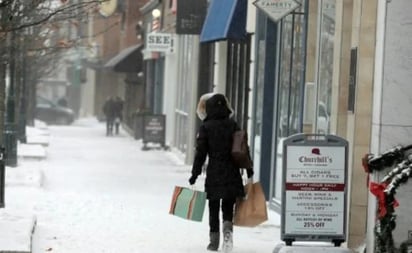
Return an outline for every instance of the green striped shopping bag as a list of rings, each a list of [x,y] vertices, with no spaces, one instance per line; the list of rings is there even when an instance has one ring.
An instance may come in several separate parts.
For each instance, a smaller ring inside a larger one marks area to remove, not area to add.
[[[173,193],[172,200],[170,208],[169,213],[170,214],[189,220],[196,221],[202,221],[206,200],[206,192],[198,191],[184,187],[176,186]]]

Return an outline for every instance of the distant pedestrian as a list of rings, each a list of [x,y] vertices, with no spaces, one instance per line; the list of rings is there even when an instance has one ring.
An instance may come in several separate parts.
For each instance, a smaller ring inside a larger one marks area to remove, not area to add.
[[[103,112],[106,118],[106,136],[110,136],[113,135],[113,128],[115,117],[115,102],[113,98],[112,97],[108,97],[105,102],[103,106]]]
[[[209,230],[210,242],[207,247],[208,250],[217,251],[219,247],[220,237],[220,223],[219,214],[221,209],[223,213],[223,243],[222,248],[224,252],[228,252],[232,250],[233,244],[233,219],[235,203],[237,198],[246,196],[240,170],[234,163],[231,156],[232,136],[235,131],[239,129],[238,125],[232,118],[233,111],[226,97],[222,94],[209,93],[202,96],[198,104],[197,113],[199,117],[203,122],[199,128],[196,140],[196,151],[192,169],[192,175],[189,179],[190,186],[194,184],[197,178],[202,172],[202,168],[207,156],[209,158],[206,170],[205,189],[207,196],[209,208]],[[253,174],[253,168],[246,168],[248,178],[252,178]]]
[[[117,135],[119,134],[119,130],[120,124],[122,120],[123,116],[123,101],[119,96],[116,96],[115,100],[114,98],[114,116],[115,134]]]

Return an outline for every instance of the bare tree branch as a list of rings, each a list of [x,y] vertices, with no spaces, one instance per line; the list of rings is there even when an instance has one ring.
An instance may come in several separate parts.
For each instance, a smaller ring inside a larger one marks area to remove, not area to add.
[[[34,26],[46,23],[52,19],[56,19],[56,21],[66,20],[72,18],[78,18],[88,14],[91,10],[95,10],[102,1],[98,0],[88,0],[77,3],[65,4],[57,6],[54,1],[40,0],[42,1],[33,1],[29,4],[25,1],[15,0],[13,4],[9,4],[14,1],[8,0],[9,3],[4,6],[8,8],[1,8],[2,21],[0,24],[0,34],[23,29]]]

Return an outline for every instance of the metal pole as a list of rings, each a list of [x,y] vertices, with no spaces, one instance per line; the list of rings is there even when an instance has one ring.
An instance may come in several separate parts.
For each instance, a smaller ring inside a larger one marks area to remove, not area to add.
[[[5,148],[5,164],[12,167],[17,167],[17,141],[16,134],[15,111],[15,83],[16,79],[15,62],[15,48],[12,44],[14,41],[15,36],[14,32],[10,32],[8,38],[9,39],[8,44],[10,47],[10,62],[9,69],[10,83],[8,88],[8,92],[6,100],[6,111],[5,130],[4,134]]]
[[[27,47],[26,45],[27,41],[23,39],[21,47],[20,62],[21,66],[19,70],[20,76],[19,78],[20,82],[20,102],[19,113],[18,138],[21,142],[22,143],[27,143],[26,129],[27,107],[27,87],[26,89],[27,83],[27,67],[26,63]],[[26,34],[23,35],[26,36]]]
[[[4,208],[5,206],[5,170],[4,155],[5,151],[4,147],[0,146],[0,208]]]

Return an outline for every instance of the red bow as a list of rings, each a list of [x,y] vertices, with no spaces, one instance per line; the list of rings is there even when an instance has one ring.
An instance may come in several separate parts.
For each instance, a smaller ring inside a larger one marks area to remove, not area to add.
[[[371,193],[377,197],[378,201],[379,218],[381,218],[385,216],[387,212],[386,197],[385,190],[388,184],[386,183],[381,183],[381,184],[373,182],[370,182],[370,189]],[[394,208],[395,207],[399,206],[398,200],[394,199],[393,204]]]

